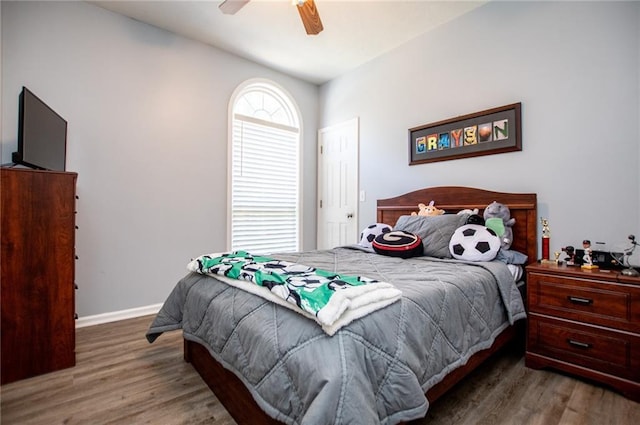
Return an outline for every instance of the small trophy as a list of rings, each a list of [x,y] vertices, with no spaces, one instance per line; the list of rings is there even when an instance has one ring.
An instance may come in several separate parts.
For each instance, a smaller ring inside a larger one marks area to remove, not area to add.
[[[548,220],[544,218],[541,218],[540,221],[542,225],[542,255],[541,264],[558,264],[558,260],[559,254],[557,255],[555,260],[550,260],[550,232]]]

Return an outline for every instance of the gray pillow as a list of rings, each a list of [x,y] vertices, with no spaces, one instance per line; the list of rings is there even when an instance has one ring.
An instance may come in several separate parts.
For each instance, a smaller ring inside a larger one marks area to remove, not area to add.
[[[524,265],[528,261],[528,256],[524,254],[514,250],[506,250],[501,248],[497,254],[496,259],[507,264]]]
[[[452,258],[449,248],[450,239],[457,228],[465,224],[469,214],[445,214],[437,216],[413,216],[405,215],[398,218],[394,230],[403,230],[417,235],[423,240],[423,249],[424,255],[439,258]]]

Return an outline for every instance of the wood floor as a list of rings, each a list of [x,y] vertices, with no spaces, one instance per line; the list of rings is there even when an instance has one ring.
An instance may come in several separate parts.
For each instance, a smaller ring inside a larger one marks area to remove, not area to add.
[[[3,425],[104,424],[202,424],[229,425],[235,423],[190,365],[182,361],[182,339],[180,331],[163,334],[154,344],[147,343],[144,334],[153,317],[144,317],[114,323],[77,329],[77,365],[73,368],[5,385],[0,388],[1,406],[0,421]],[[604,388],[554,372],[527,369],[518,350],[505,351],[484,365],[432,406],[426,417],[410,425],[454,425],[476,424],[499,425],[515,424],[566,425],[622,425],[640,424],[640,405]]]

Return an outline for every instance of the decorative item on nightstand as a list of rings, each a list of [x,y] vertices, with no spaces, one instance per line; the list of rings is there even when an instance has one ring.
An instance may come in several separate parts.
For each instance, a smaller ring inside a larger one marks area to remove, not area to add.
[[[557,256],[555,261],[550,260],[550,230],[548,220],[542,217],[540,220],[542,227],[542,256],[541,263],[546,264],[557,264]]]
[[[570,246],[563,247],[562,246],[561,251],[565,252],[567,256],[565,259],[566,264],[569,266],[574,266],[575,264],[575,249],[573,246],[569,245]]]
[[[635,249],[635,247],[639,245],[636,241],[634,235],[629,235],[628,238],[630,240],[631,246],[625,249],[624,248],[624,253],[617,253],[611,252],[611,254],[615,260],[619,262],[624,268],[625,266],[625,257],[626,259],[626,266],[620,273],[626,276],[638,277],[640,274],[637,270],[630,265],[629,260]]]
[[[597,269],[600,267],[593,263],[591,244],[590,240],[585,239],[583,242],[583,251],[584,249],[583,262],[581,268],[589,270]]]

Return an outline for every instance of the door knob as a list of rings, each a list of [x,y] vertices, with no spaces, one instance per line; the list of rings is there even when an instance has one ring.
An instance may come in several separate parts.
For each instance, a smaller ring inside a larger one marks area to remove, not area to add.
[[[353,217],[353,213],[349,213],[346,215],[348,219],[354,218]]]

